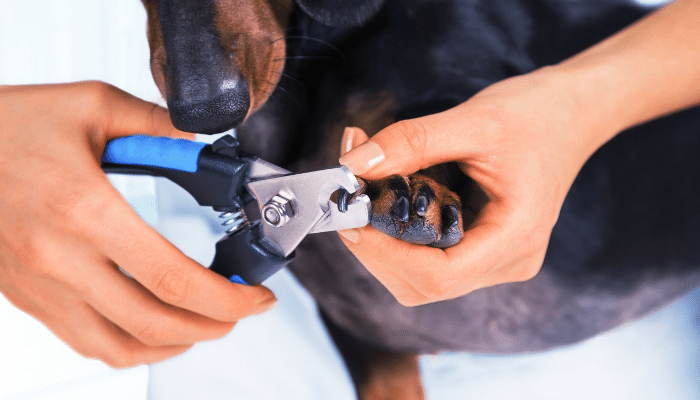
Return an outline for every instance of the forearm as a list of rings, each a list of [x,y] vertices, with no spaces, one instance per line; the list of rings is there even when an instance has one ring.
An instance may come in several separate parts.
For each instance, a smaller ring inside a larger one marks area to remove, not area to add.
[[[578,112],[587,119],[584,124],[591,124],[592,148],[597,148],[622,130],[641,123],[700,103],[700,0],[679,0],[660,10],[604,41],[552,68],[567,76],[575,94]]]

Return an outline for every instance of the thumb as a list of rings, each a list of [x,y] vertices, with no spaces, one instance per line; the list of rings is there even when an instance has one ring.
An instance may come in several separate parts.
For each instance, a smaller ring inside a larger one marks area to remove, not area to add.
[[[154,136],[166,136],[194,140],[194,134],[180,131],[173,126],[167,109],[141,99],[113,86],[105,84],[100,84],[102,111],[102,115],[92,115],[97,125],[101,125],[99,130],[103,132],[105,142],[118,137],[139,134]]]
[[[369,137],[367,135],[362,129],[355,127],[346,127],[342,138],[341,143],[340,153],[341,157],[351,150],[360,145],[368,141]]]
[[[347,152],[339,160],[340,164],[347,166],[353,173],[366,179],[373,180],[380,179],[393,174],[400,174],[407,175],[436,164],[453,161],[458,158],[456,142],[453,134],[444,128],[441,118],[449,117],[441,114],[397,122],[382,130],[367,141]],[[359,128],[349,128],[360,132]]]

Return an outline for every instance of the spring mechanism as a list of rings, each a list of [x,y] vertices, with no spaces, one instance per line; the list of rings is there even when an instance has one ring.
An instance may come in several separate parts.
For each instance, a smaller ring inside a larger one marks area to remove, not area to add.
[[[243,229],[249,226],[249,222],[245,213],[242,209],[241,210],[224,212],[219,215],[219,218],[224,219],[222,225],[227,227],[226,234],[234,234]]]

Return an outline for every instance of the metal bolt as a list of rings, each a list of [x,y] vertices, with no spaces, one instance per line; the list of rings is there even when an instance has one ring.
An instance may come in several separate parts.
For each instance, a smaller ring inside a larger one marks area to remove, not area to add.
[[[266,223],[275,227],[280,227],[287,223],[294,215],[291,205],[290,200],[279,194],[277,194],[264,205],[262,209],[262,216]]]

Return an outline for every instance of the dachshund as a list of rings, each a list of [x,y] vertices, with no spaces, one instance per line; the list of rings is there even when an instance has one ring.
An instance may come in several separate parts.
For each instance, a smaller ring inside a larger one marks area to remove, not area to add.
[[[148,32],[153,78],[168,104],[172,122],[180,130],[210,134],[235,128],[243,149],[298,173],[336,165],[344,126],[358,126],[370,135],[395,122],[439,112],[460,104],[492,83],[564,60],[643,17],[650,10],[623,0],[473,0],[143,0],[148,14]],[[449,301],[414,307],[404,307],[357,261],[334,234],[311,235],[302,242],[290,270],[315,299],[329,331],[346,362],[360,399],[380,398],[423,399],[416,355],[446,351],[508,354],[539,351],[576,343],[658,310],[696,287],[700,281],[700,217],[696,210],[700,200],[700,185],[691,171],[700,171],[700,109],[690,109],[634,128],[617,136],[593,155],[580,172],[563,205],[540,273],[529,281],[489,287]],[[455,243],[489,199],[482,190],[453,164],[444,164],[410,176],[395,176],[366,185],[374,207],[372,225],[381,231],[410,242],[445,247]]]

